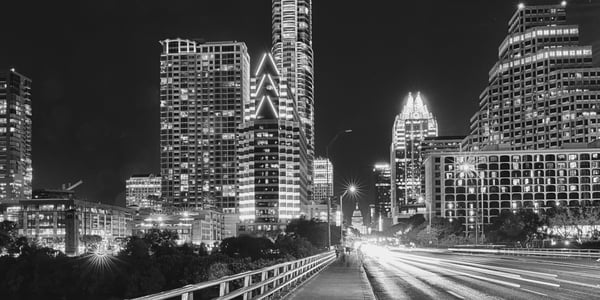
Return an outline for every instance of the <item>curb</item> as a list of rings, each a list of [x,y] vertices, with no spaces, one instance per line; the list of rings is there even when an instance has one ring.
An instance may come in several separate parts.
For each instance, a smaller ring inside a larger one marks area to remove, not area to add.
[[[367,299],[373,299],[378,300],[378,297],[375,295],[374,290],[369,278],[368,277],[367,272],[362,259],[361,258],[360,265],[360,272],[363,278],[367,283],[368,287],[368,291],[364,298]]]

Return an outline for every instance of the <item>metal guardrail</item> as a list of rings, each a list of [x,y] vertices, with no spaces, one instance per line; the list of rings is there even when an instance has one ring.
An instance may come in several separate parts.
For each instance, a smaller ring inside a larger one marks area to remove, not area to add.
[[[323,269],[335,260],[336,255],[332,250],[324,253],[309,257],[293,261],[282,263],[257,270],[242,273],[192,285],[188,285],[183,287],[137,298],[133,298],[133,300],[157,300],[170,299],[193,300],[195,296],[197,299],[216,299],[221,300],[238,298],[246,300],[251,299],[266,299],[279,294],[287,288],[303,281]]]
[[[600,250],[596,249],[577,249],[555,248],[513,248],[491,249],[463,248],[448,248],[449,251],[467,253],[483,253],[492,254],[509,255],[538,256],[555,257],[578,258],[583,258],[596,259],[600,258]]]

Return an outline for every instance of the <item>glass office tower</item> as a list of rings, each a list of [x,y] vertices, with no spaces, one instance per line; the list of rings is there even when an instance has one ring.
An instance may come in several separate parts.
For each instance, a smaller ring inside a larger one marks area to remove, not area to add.
[[[239,229],[240,232],[249,231],[277,232],[284,229],[286,224],[293,218],[299,218],[308,203],[308,191],[306,147],[306,141],[293,96],[287,84],[287,78],[280,74],[273,58],[270,54],[264,54],[252,82],[252,98],[244,106],[244,122],[241,127],[239,145],[240,177],[240,194],[239,211],[242,224]]]

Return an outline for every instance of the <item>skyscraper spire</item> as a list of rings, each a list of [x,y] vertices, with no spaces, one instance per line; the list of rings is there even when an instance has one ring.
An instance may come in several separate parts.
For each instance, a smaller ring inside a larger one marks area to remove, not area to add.
[[[398,215],[414,213],[414,211],[409,211],[408,206],[413,210],[420,204],[419,199],[423,199],[422,185],[423,187],[423,179],[421,176],[421,169],[422,157],[420,147],[421,142],[427,137],[438,136],[438,131],[437,122],[424,103],[420,92],[417,92],[415,98],[410,92],[401,113],[397,116],[393,126],[392,139],[392,144],[390,150],[392,197],[391,206],[393,221],[395,225],[398,221]]]

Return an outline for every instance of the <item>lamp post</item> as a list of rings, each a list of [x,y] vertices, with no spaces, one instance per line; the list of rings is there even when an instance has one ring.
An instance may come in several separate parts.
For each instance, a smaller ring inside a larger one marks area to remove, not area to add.
[[[356,187],[353,185],[349,185],[344,192],[340,197],[340,235],[341,233],[340,240],[340,245],[342,246],[344,245],[343,226],[344,219],[343,208],[343,198],[348,192],[352,193],[352,194],[356,192]]]
[[[475,174],[475,219],[474,217],[475,223],[475,244],[478,245],[479,235],[479,227],[478,222],[481,221],[481,239],[485,238],[484,237],[483,229],[484,220],[483,201],[483,197],[480,197],[479,186],[480,175],[476,165],[472,163],[465,160],[459,166],[459,168],[463,174],[467,174],[466,182],[468,183],[468,174]],[[478,216],[480,212],[481,208],[481,220],[479,220]],[[480,202],[481,200],[481,206]]]
[[[338,132],[337,132],[327,145],[326,148],[326,157],[327,161],[326,176],[326,184],[329,184],[330,179],[329,176],[330,172],[329,167],[330,163],[333,167],[332,161],[331,163],[329,155],[329,150],[330,146],[334,143],[341,134],[347,133],[351,133],[353,129],[346,129]],[[330,214],[331,208],[331,203],[332,197],[327,197],[328,199],[327,206],[327,223],[328,243],[328,247],[331,248],[331,233],[330,224],[331,218]],[[333,179],[332,182],[332,189],[331,193],[333,194]]]

